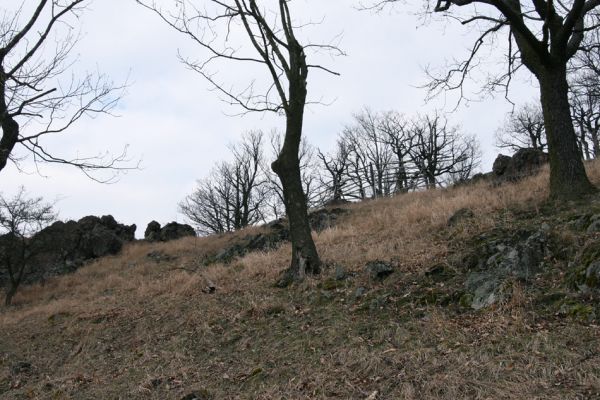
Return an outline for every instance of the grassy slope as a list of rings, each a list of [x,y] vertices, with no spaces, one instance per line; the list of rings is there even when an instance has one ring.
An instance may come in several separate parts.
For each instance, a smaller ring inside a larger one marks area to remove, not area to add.
[[[492,189],[482,186],[418,193],[351,206],[352,212],[336,227],[314,236],[323,259],[330,265],[339,264],[357,275],[341,283],[333,281],[333,267],[326,270],[322,276],[286,290],[274,289],[273,283],[290,258],[288,244],[270,253],[253,253],[228,265],[202,266],[202,259],[233,239],[236,235],[183,240],[164,244],[132,244],[120,256],[102,259],[70,275],[47,282],[45,286],[23,287],[11,309],[0,308],[0,399],[179,399],[193,391],[201,398],[228,399],[477,399],[526,398],[531,399],[600,398],[600,332],[595,323],[558,315],[540,299],[554,291],[564,291],[565,262],[559,261],[529,287],[514,283],[511,300],[478,313],[464,308],[456,301],[466,273],[458,261],[476,235],[498,229],[513,230],[547,221],[564,242],[578,243],[584,239],[562,229],[561,221],[582,210],[600,210],[600,200],[558,209],[545,205],[547,172],[518,184]],[[371,282],[362,270],[365,262],[377,259],[392,260],[398,271],[381,283]],[[446,219],[461,206],[473,209],[477,217],[467,224],[446,228]],[[447,280],[429,276],[425,273],[438,264],[453,272]],[[156,249],[177,258],[157,264],[145,255]],[[600,163],[587,166],[595,183],[600,184]],[[218,287],[213,295],[203,291],[211,281]],[[358,287],[366,287],[366,294],[358,299],[353,295]],[[15,368],[21,360],[29,363],[31,368]]]

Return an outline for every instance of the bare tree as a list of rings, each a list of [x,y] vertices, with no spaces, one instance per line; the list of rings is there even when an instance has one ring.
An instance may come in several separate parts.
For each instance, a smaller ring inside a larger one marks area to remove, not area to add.
[[[572,115],[576,129],[578,133],[578,144],[583,158],[590,159],[600,156],[600,76],[593,72],[589,71],[581,71],[573,77],[570,83],[571,105]],[[590,149],[590,142],[593,147]]]
[[[220,163],[207,178],[200,180],[195,191],[184,199],[179,205],[179,209],[195,226],[197,231],[202,234],[221,233],[240,229],[264,220],[266,204],[269,190],[268,181],[264,173],[263,136],[262,132],[250,132],[244,135],[240,143],[230,146],[234,161]]]
[[[568,95],[567,68],[569,61],[580,51],[586,51],[584,37],[598,28],[597,10],[600,0],[569,0],[565,1],[543,0],[433,0],[426,3],[428,11],[436,12],[459,21],[464,25],[475,26],[479,34],[465,60],[452,67],[443,75],[432,80],[429,89],[434,93],[439,91],[457,89],[462,91],[464,82],[472,70],[480,64],[479,53],[487,43],[497,47],[494,37],[505,31],[508,45],[506,56],[507,66],[505,71],[490,79],[489,84],[491,88],[502,87],[507,90],[515,71],[523,65],[535,76],[539,84],[541,101],[550,158],[550,197],[561,200],[576,198],[597,191],[588,179],[579,152],[576,135],[571,117]],[[399,2],[399,0],[385,0],[376,2],[376,6]]]
[[[449,180],[451,184],[456,184],[468,181],[480,166],[481,162],[481,151],[479,142],[473,134],[472,136],[463,136],[458,144],[458,148],[453,150],[456,156],[457,154],[454,165],[449,174]]]
[[[437,114],[418,117],[412,122],[411,128],[412,145],[410,149],[410,156],[427,188],[435,188],[448,177],[453,175],[462,180],[467,179],[478,163],[478,149],[474,137],[464,137],[460,135],[456,127],[448,126],[447,120]]]
[[[500,148],[506,148],[515,151],[524,148],[532,148],[544,151],[547,146],[542,111],[538,104],[529,103],[512,112],[507,115],[505,123],[496,133],[496,146]]]
[[[187,66],[198,72],[220,92],[229,103],[239,106],[246,112],[262,112],[269,111],[284,115],[286,119],[285,137],[278,157],[272,164],[272,168],[281,181],[286,212],[289,220],[292,249],[291,265],[280,281],[281,286],[303,279],[306,274],[316,274],[320,272],[321,263],[312,237],[307,214],[307,204],[301,177],[299,154],[304,118],[304,110],[307,103],[307,79],[310,68],[333,72],[322,66],[307,62],[307,51],[313,49],[338,53],[338,49],[331,45],[302,44],[295,34],[299,27],[292,19],[288,0],[276,0],[276,7],[269,9],[258,4],[257,0],[209,0],[202,3],[192,0],[175,0],[175,11],[161,11],[155,3],[137,0],[141,4],[154,11],[173,28],[189,37],[208,53],[204,61],[184,60]],[[244,63],[250,66],[262,66],[269,77],[270,84],[262,90],[256,88],[254,79],[239,92],[224,85],[209,68],[214,63],[219,61]],[[239,34],[248,46],[240,46]]]
[[[326,173],[327,179],[321,179],[321,186],[324,187],[329,201],[335,202],[344,199],[344,193],[343,188],[346,183],[347,178],[348,160],[350,153],[348,143],[340,138],[338,138],[334,152],[326,155],[319,151],[318,156]]]
[[[344,128],[343,139],[349,148],[350,154],[349,177],[357,187],[361,196],[366,196],[366,188],[371,188],[371,196],[376,197],[390,194],[394,182],[389,178],[394,156],[392,149],[387,140],[387,133],[381,130],[380,122],[381,118],[379,114],[366,108],[353,116],[354,123]]]
[[[0,262],[8,274],[9,282],[4,304],[10,305],[14,296],[28,271],[29,261],[34,254],[32,250],[35,239],[35,234],[55,220],[56,215],[53,209],[53,204],[45,203],[42,197],[30,198],[22,186],[15,196],[10,199],[0,194],[0,229],[5,233],[0,238]]]
[[[413,143],[412,133],[404,116],[394,111],[390,111],[381,115],[378,125],[379,129],[385,134],[384,141],[390,146],[395,158],[396,166],[395,193],[402,193],[406,192],[410,189],[411,183],[410,177],[413,166],[410,162],[410,153]]]
[[[20,147],[24,154],[32,156],[35,162],[67,164],[76,167],[95,180],[109,180],[114,177],[114,172],[123,168],[120,163],[127,160],[125,152],[116,157],[104,154],[87,157],[70,158],[59,155],[47,147],[43,140],[46,136],[65,132],[83,117],[109,113],[123,94],[124,86],[116,86],[103,75],[89,74],[77,77],[72,70],[74,62],[71,56],[77,42],[73,24],[87,6],[88,0],[37,0],[30,16],[24,18],[25,1],[17,6],[15,12],[0,8],[0,124],[2,131],[0,142],[0,171],[5,168],[9,160],[18,165],[23,156],[16,150]],[[91,176],[91,172],[100,170],[112,171],[109,177]]]

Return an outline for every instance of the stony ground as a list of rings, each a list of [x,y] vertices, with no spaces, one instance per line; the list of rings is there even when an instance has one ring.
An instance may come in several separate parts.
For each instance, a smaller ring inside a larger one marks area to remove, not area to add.
[[[226,264],[205,265],[208,258],[247,233],[161,244],[131,244],[120,256],[101,259],[68,276],[23,289],[15,298],[15,307],[0,309],[0,399],[263,399],[600,399],[600,311],[594,286],[582,290],[582,266],[600,258],[600,234],[588,228],[596,214],[600,214],[600,197],[565,205],[546,204],[543,177],[509,188],[468,188],[415,195],[354,206],[337,226],[314,235],[327,267],[321,276],[284,290],[272,286],[289,259],[287,244],[268,252],[255,252]],[[467,261],[485,238],[512,237],[520,232],[536,230],[545,223],[552,233],[552,253],[530,280],[507,279],[502,300],[476,311],[465,298],[465,283],[473,266]],[[394,267],[393,274],[374,279],[364,265],[378,259]],[[475,214],[449,228],[447,218],[463,206]]]

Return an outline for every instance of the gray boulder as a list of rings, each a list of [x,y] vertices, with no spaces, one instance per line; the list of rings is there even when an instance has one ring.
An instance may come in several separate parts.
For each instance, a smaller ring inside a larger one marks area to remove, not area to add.
[[[95,225],[88,231],[84,231],[81,236],[78,250],[81,251],[81,258],[88,259],[98,258],[106,255],[110,255],[119,253],[123,245],[123,241],[116,233],[101,225]]]
[[[144,236],[147,241],[162,241],[164,242],[174,240],[185,237],[196,236],[196,232],[190,225],[173,222],[167,224],[163,227],[156,221],[151,221],[146,228]]]
[[[153,220],[148,224],[144,234],[144,238],[149,241],[160,241],[160,236],[161,226],[158,222]]]
[[[513,279],[528,283],[542,268],[544,259],[550,254],[548,226],[543,226],[540,230],[529,235],[523,240],[517,237],[510,240],[493,243],[486,249],[481,249],[481,257],[475,271],[469,273],[465,283],[466,292],[470,295],[470,306],[475,309],[480,309],[491,305],[509,296],[507,289]]]
[[[162,227],[160,235],[161,241],[166,241],[175,240],[180,238],[192,236],[192,237],[196,236],[196,232],[190,225],[186,224],[182,224],[175,222],[171,222]]]
[[[346,209],[340,208],[323,208],[309,213],[309,223],[313,231],[319,232],[331,228],[335,226],[340,215],[342,215],[348,212]]]
[[[510,156],[502,155],[504,154],[499,154],[495,160],[492,167],[492,171],[494,175],[498,176],[502,176],[508,168],[509,165],[512,159]]]
[[[365,265],[365,269],[371,279],[376,280],[383,280],[394,272],[394,268],[393,265],[387,262],[377,260],[375,261],[370,261]]]
[[[448,219],[447,223],[447,226],[454,226],[464,221],[472,218],[475,216],[472,210],[471,210],[467,208],[462,208],[453,213],[453,215]]]
[[[500,154],[494,162],[492,171],[496,180],[499,181],[516,181],[536,173],[540,167],[549,161],[549,155],[538,149],[528,148],[520,149],[511,157]]]

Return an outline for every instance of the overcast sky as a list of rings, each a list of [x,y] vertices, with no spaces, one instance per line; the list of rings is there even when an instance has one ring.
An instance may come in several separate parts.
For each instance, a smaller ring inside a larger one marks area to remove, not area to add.
[[[120,222],[138,225],[137,237],[141,236],[148,222],[154,219],[162,223],[184,220],[177,212],[177,203],[194,189],[195,180],[206,175],[215,163],[228,157],[227,145],[248,130],[260,129],[267,131],[284,126],[284,118],[271,115],[229,116],[238,110],[223,103],[201,76],[185,68],[177,59],[177,50],[187,56],[201,58],[205,54],[185,37],[169,28],[154,15],[131,0],[94,0],[79,22],[83,36],[74,54],[80,56],[76,68],[102,71],[118,83],[128,80],[129,84],[126,94],[115,111],[117,117],[105,116],[81,121],[67,133],[47,140],[46,146],[57,155],[95,154],[106,149],[116,154],[127,144],[132,160],[141,159],[141,169],[128,172],[115,183],[106,185],[91,181],[74,168],[57,165],[41,165],[39,174],[33,165],[23,162],[24,172],[20,172],[11,164],[0,174],[2,193],[11,194],[23,184],[29,192],[50,199],[60,199],[57,205],[62,219],[77,219],[85,215],[112,214]],[[452,96],[425,104],[425,91],[418,87],[427,81],[423,67],[441,68],[454,57],[460,58],[472,42],[472,36],[457,22],[431,21],[424,25],[408,6],[376,14],[357,10],[358,0],[293,0],[295,16],[302,21],[323,21],[320,25],[301,33],[314,42],[328,41],[341,35],[339,44],[347,56],[321,59],[342,76],[337,77],[312,70],[308,84],[310,96],[332,104],[310,106],[305,116],[305,134],[310,142],[325,151],[331,148],[343,126],[351,122],[352,114],[367,106],[376,111],[395,110],[410,116],[437,108],[450,113],[456,102]],[[480,139],[484,156],[483,169],[488,171],[498,151],[494,147],[494,133],[512,107],[501,95],[481,101],[465,103],[448,116],[451,123],[460,125],[465,133],[474,134]],[[524,73],[515,83],[512,98],[517,104],[537,99],[537,95],[528,75]],[[221,71],[223,80],[246,78],[249,72],[245,66],[231,65]],[[491,57],[482,62],[482,75],[499,62]],[[475,82],[469,88],[471,96],[478,87]]]

